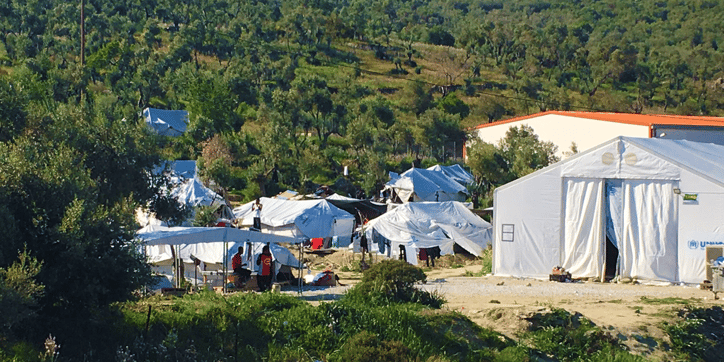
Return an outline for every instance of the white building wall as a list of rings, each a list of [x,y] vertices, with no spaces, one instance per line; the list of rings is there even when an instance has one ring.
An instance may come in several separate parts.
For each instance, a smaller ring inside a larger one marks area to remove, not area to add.
[[[700,283],[706,279],[706,269],[705,246],[710,245],[724,246],[724,187],[701,177],[686,170],[682,170],[680,185],[681,194],[677,198],[679,203],[678,248],[678,261],[681,281],[687,283]],[[697,194],[697,201],[684,201],[684,194]]]
[[[549,141],[559,147],[555,155],[564,159],[564,152],[569,152],[573,141],[580,152],[587,150],[613,138],[620,136],[649,138],[649,126],[628,124],[551,114],[482,128],[476,130],[479,138],[488,143],[497,144],[503,138],[510,127],[526,125],[530,126],[538,136],[541,141]]]

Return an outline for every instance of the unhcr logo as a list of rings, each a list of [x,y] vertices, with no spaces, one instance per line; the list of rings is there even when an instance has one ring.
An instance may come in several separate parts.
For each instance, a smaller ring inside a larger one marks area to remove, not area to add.
[[[719,246],[724,245],[724,241],[702,241],[690,240],[688,243],[689,248],[693,250],[695,250],[699,248],[703,249],[707,246],[715,245]]]

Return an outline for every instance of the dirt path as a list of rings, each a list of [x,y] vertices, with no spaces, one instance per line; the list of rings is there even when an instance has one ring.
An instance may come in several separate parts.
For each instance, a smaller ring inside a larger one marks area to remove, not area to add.
[[[459,269],[446,269],[434,270],[427,273],[429,282],[424,288],[430,291],[436,291],[447,299],[446,308],[459,311],[481,326],[490,328],[512,337],[526,329],[527,322],[523,317],[548,308],[562,308],[572,313],[577,312],[617,337],[634,351],[644,355],[658,355],[666,338],[661,328],[663,322],[671,321],[671,316],[685,304],[700,306],[722,305],[722,300],[715,300],[712,292],[702,290],[692,286],[661,286],[587,282],[561,283],[531,279],[506,278],[490,276],[482,277],[465,277],[465,270],[478,271],[480,266],[470,266]]]

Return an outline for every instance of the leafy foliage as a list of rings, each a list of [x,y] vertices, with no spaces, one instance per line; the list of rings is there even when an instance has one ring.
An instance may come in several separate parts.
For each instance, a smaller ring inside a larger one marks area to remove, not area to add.
[[[345,298],[358,301],[367,300],[373,303],[383,305],[391,302],[404,303],[410,302],[418,303],[436,308],[440,308],[444,302],[443,297],[416,288],[415,284],[426,281],[426,277],[422,269],[415,267],[404,261],[398,260],[385,260],[374,265],[370,269],[365,271],[361,282],[356,285],[346,294]]]
[[[595,326],[579,314],[573,314],[561,309],[554,309],[548,313],[537,313],[528,318],[531,323],[529,330],[522,338],[528,340],[536,350],[547,355],[553,356],[562,361],[594,361],[607,360],[644,361],[642,357],[631,355],[618,345],[617,339]]]
[[[710,361],[722,359],[720,332],[719,330],[724,320],[724,313],[721,307],[701,308],[693,308],[687,307],[679,311],[678,315],[679,319],[664,325],[664,330],[669,336],[672,345],[672,349],[684,357],[694,360]]]

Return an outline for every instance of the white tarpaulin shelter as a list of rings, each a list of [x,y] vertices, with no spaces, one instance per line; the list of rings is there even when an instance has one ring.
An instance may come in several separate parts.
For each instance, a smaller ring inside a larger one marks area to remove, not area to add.
[[[435,165],[426,169],[428,170],[441,172],[446,175],[450,178],[463,185],[468,185],[474,183],[474,178],[472,174],[471,174],[458,164],[447,166]]]
[[[196,178],[192,178],[184,181],[175,187],[171,192],[171,196],[177,199],[181,203],[191,207],[206,206],[226,205],[224,198],[215,192],[205,186]]]
[[[425,169],[412,168],[401,174],[390,172],[390,181],[385,185],[385,189],[390,191],[397,195],[401,202],[406,202],[433,201],[437,202],[448,201],[464,201],[467,197],[467,189],[450,177],[441,171],[437,171]]]
[[[148,260],[151,264],[160,265],[169,264],[173,259],[171,247],[177,247],[178,257],[187,265],[186,270],[192,270],[193,261],[191,255],[217,270],[222,268],[226,258],[226,265],[230,266],[232,257],[240,246],[245,247],[245,255],[249,256],[245,262],[253,273],[257,267],[255,263],[256,255],[261,254],[263,246],[269,243],[271,252],[274,259],[277,274],[282,267],[300,268],[302,263],[285,247],[278,245],[278,243],[299,243],[296,239],[282,236],[233,228],[213,227],[180,227],[148,226],[137,231],[136,237],[142,240]],[[252,245],[252,252],[248,253],[248,245]]]
[[[453,244],[457,244],[475,256],[480,256],[484,249],[491,243],[492,235],[492,225],[474,214],[461,203],[454,201],[445,202],[420,202],[403,204],[366,224],[364,228],[369,243],[376,244],[374,233],[378,234],[390,241],[390,246],[393,254],[398,254],[400,244],[406,247],[409,262],[415,263],[415,248],[423,248],[440,247],[442,254],[453,254]],[[371,244],[372,250],[380,250],[377,246]]]
[[[212,190],[203,185],[197,176],[196,161],[190,160],[181,160],[179,161],[167,161],[168,164],[163,164],[154,170],[155,173],[160,174],[166,169],[168,170],[168,176],[174,186],[171,191],[171,196],[176,199],[179,203],[187,206],[192,209],[193,214],[193,208],[203,206],[212,206],[221,207],[219,216],[222,218],[229,219],[233,218],[231,209],[227,206],[226,201],[223,197]],[[164,223],[143,210],[139,209],[136,214],[136,218],[139,223],[144,226],[151,225],[160,225]],[[190,220],[185,221],[183,225],[189,225],[193,215]]]
[[[340,239],[350,240],[354,230],[355,220],[353,215],[333,205],[324,199],[318,200],[290,200],[267,198],[259,198],[262,205],[261,218],[262,230],[267,233],[290,236],[298,239],[309,238],[323,238],[336,236]],[[249,226],[253,224],[254,211],[251,210],[255,200],[234,209],[234,213],[238,225]]]
[[[184,110],[165,110],[150,108],[143,109],[143,116],[146,122],[154,131],[163,136],[172,136],[174,137],[182,135],[186,130],[188,122],[188,112]]]
[[[494,221],[493,274],[507,276],[523,276],[547,278],[554,266],[562,266],[575,277],[603,278],[616,276],[647,281],[701,283],[706,277],[705,246],[724,244],[724,146],[688,141],[619,137],[498,188],[494,196]]]

